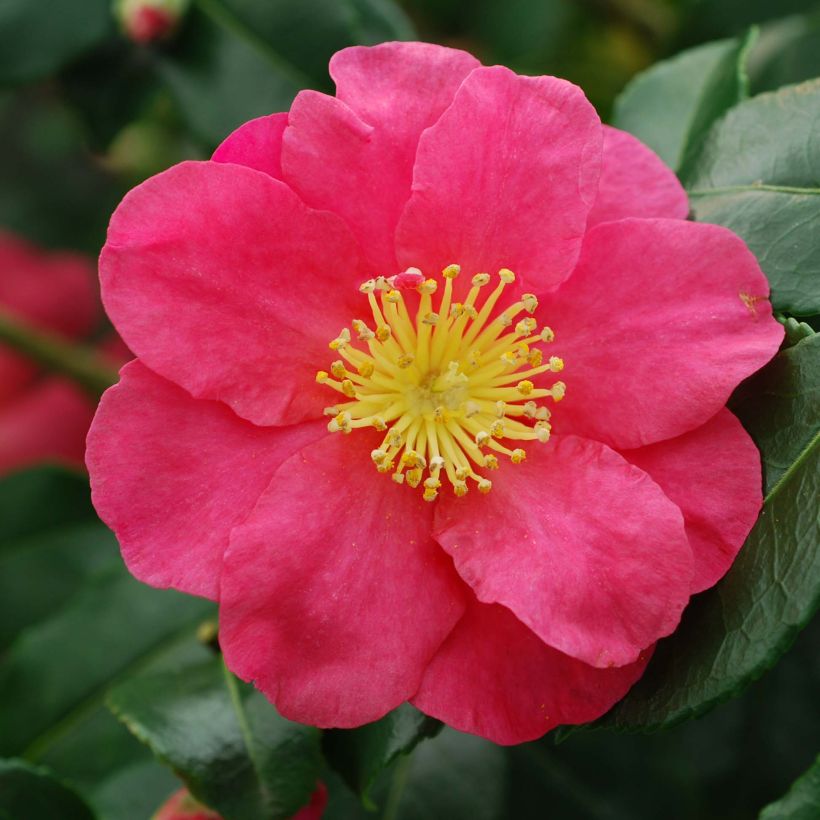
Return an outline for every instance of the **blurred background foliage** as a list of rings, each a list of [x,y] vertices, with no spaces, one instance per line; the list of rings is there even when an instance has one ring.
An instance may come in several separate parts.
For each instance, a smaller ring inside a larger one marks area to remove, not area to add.
[[[581,84],[605,121],[613,114],[616,97],[635,74],[660,60],[701,43],[743,35],[753,23],[761,29],[747,59],[752,94],[820,75],[820,6],[798,0],[402,0],[176,0],[180,19],[158,40],[124,25],[128,0],[114,14],[111,0],[0,0],[0,226],[44,246],[98,253],[112,208],[132,185],[182,159],[205,159],[230,131],[250,118],[286,108],[302,87],[333,92],[326,65],[333,52],[349,44],[417,38],[469,49],[486,63],[500,62],[524,73],[552,73]],[[145,819],[179,785],[170,769],[156,762],[150,750],[192,782],[206,782],[216,805],[230,805],[232,784],[224,785],[190,749],[218,742],[254,791],[246,749],[232,747],[235,727],[211,725],[210,717],[229,694],[252,710],[259,707],[253,695],[214,667],[212,608],[200,600],[145,588],[129,577],[121,563],[113,537],[93,515],[82,475],[46,468],[0,480],[0,757],[20,757],[32,766],[46,766],[60,778],[43,791],[43,770],[0,765],[0,819],[84,817],[76,792],[105,820]],[[783,795],[817,755],[820,732],[820,623],[803,632],[780,664],[733,701],[701,718],[653,735],[578,729],[508,750],[425,723],[405,711],[377,730],[325,738],[321,757],[318,734],[276,724],[260,728],[274,760],[299,743],[313,767],[299,773],[294,805],[304,801],[316,776],[330,786],[329,818],[513,818],[742,820]],[[165,693],[166,722],[158,726],[127,679],[148,675],[147,691]],[[174,700],[181,670],[195,668],[198,690],[184,708]],[[190,707],[201,719],[201,734],[189,737],[172,723]],[[775,806],[766,817],[820,817],[820,809],[797,816]],[[139,743],[106,708],[107,703],[149,746]],[[812,336],[812,327],[794,322],[796,339]],[[395,759],[429,733],[412,758]],[[24,803],[35,783],[43,805]],[[21,813],[3,814],[12,794]],[[364,805],[342,781],[365,793]]]

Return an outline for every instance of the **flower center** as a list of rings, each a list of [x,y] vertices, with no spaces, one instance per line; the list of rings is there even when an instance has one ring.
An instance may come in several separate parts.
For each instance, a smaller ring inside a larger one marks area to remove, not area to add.
[[[362,283],[360,290],[368,299],[374,327],[357,318],[351,323],[360,345],[355,347],[348,327],[328,345],[343,358],[332,363],[329,371],[318,371],[316,380],[340,393],[343,401],[325,409],[331,432],[351,433],[354,429],[372,427],[385,433],[384,440],[370,455],[379,472],[391,474],[395,482],[416,488],[423,482],[425,500],[434,501],[446,477],[457,497],[465,495],[472,480],[482,494],[490,491],[493,483],[477,470],[495,470],[502,455],[519,465],[527,456],[520,443],[530,441],[547,442],[550,436],[550,410],[536,401],[548,397],[557,402],[563,398],[566,386],[558,380],[549,388],[536,387],[531,378],[547,372],[561,372],[564,362],[554,355],[546,361],[536,342],[552,342],[555,334],[546,326],[539,333],[533,314],[538,304],[534,294],[523,294],[519,301],[502,311],[494,309],[506,286],[516,280],[512,270],[500,269],[498,285],[481,301],[481,291],[490,281],[490,275],[481,272],[472,278],[472,287],[463,303],[453,302],[453,281],[461,271],[456,264],[443,270],[444,289],[437,306],[433,298],[440,284],[413,267],[389,280],[380,278]],[[404,293],[415,290],[419,295],[415,321],[411,317]]]

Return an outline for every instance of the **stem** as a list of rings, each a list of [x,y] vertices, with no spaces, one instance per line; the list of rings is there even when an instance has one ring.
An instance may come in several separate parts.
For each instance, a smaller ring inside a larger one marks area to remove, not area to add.
[[[86,346],[68,342],[62,338],[21,321],[0,308],[0,340],[53,372],[69,377],[80,385],[93,396],[98,397],[109,387],[117,382],[117,374],[93,349]]]
[[[382,820],[394,820],[398,815],[398,810],[409,776],[412,763],[412,758],[410,753],[400,756],[396,764],[386,800]]]

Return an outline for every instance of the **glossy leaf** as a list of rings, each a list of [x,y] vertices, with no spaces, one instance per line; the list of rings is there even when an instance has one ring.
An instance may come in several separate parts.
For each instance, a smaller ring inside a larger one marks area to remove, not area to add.
[[[113,26],[110,0],[72,0],[68,2],[34,2],[30,0],[4,0],[0,5],[0,85],[19,83],[37,79],[55,71],[104,38]]]
[[[816,399],[820,384],[820,335],[806,339],[778,355],[774,363],[743,385],[735,410],[757,440],[766,469],[767,492],[763,511],[728,575],[713,589],[693,599],[676,634],[660,643],[644,677],[600,723],[620,728],[649,730],[667,727],[700,714],[733,695],[762,674],[780,657],[820,604],[820,523],[817,504],[820,493],[820,403]]]
[[[332,730],[324,732],[323,751],[328,761],[344,778],[348,785],[363,797],[365,804],[372,807],[368,792],[376,777],[401,755],[409,754],[423,739],[432,737],[439,732],[442,726],[440,722],[427,716],[408,704],[403,704],[380,720],[353,730]]]
[[[504,810],[504,796],[507,774],[507,763],[503,749],[484,739],[445,728],[436,738],[419,746],[413,754],[399,759],[376,802],[383,807],[380,816],[384,820],[500,820],[507,815]]]
[[[775,90],[785,85],[802,82],[820,75],[820,16],[815,15],[794,15],[769,23],[762,27],[759,41],[750,56],[749,69],[753,93]]]
[[[729,109],[747,95],[747,81],[744,68],[745,57],[753,37],[752,32],[745,37],[709,43],[686,51],[670,59],[655,64],[632,80],[616,101],[612,124],[632,133],[652,148],[675,171],[685,170],[692,161],[712,124]]]
[[[32,766],[23,760],[0,760],[0,820],[94,820],[94,815],[91,809],[75,791],[55,778],[44,769]]]
[[[796,781],[786,795],[779,800],[766,807],[759,815],[759,820],[815,820],[820,814],[820,755],[805,774]]]
[[[279,716],[271,704],[252,687],[238,682],[218,659],[210,662],[157,674],[132,678],[113,689],[109,696],[109,706],[135,735],[146,743],[160,759],[170,764],[184,780],[193,795],[229,820],[246,820],[288,818],[307,802],[315,787],[320,767],[319,732],[314,728],[292,723]]]
[[[802,316],[820,313],[820,243],[816,240],[820,229],[820,133],[817,127],[817,111],[820,106],[820,79],[755,97],[739,105],[714,126],[687,181],[692,209],[697,220],[724,225],[740,235],[756,255],[771,284],[773,304],[777,310]]]
[[[332,92],[327,63],[335,51],[349,45],[412,36],[412,28],[400,10],[387,0],[202,0],[190,13],[174,47],[157,54],[157,69],[177,101],[181,114],[195,134],[207,145],[215,146],[240,124],[255,117],[288,109],[296,92],[307,87]]]
[[[129,576],[123,566],[92,579],[60,612],[22,632],[11,646],[0,665],[0,703],[14,703],[14,709],[0,710],[0,753],[38,755],[65,727],[101,699],[113,679],[146,662],[161,648],[192,628],[213,610],[210,602],[169,591],[158,591],[141,584]]]
[[[41,467],[12,474],[0,479],[0,652],[5,649],[19,631],[58,610],[71,596],[83,580],[104,569],[121,563],[114,536],[98,522],[90,502],[87,478],[80,474],[56,467]]]

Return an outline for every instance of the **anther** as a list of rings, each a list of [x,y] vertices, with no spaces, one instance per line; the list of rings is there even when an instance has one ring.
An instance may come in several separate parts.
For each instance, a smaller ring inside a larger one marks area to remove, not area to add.
[[[456,264],[452,264],[445,267],[442,271],[442,276],[447,279],[452,279],[456,278],[459,274],[461,270],[461,266]]]
[[[330,375],[327,371],[320,370],[316,372],[315,381],[320,384],[324,384],[328,380]]]
[[[566,391],[566,385],[562,381],[558,381],[552,386],[551,391],[552,397],[555,402],[560,402],[564,398]]]
[[[520,448],[517,448],[512,451],[511,456],[511,461],[515,464],[519,464],[523,462],[526,458],[526,451]]]
[[[333,375],[337,378],[341,379],[347,376],[347,371],[342,361],[338,360],[331,363],[331,371]]]
[[[534,313],[537,308],[538,304],[538,299],[534,294],[530,293],[526,293],[521,296],[521,300],[523,304],[526,311],[530,313]]]
[[[533,382],[529,380],[521,380],[516,386],[517,390],[523,395],[527,395],[531,394],[534,388]]]
[[[397,363],[400,369],[405,369],[411,366],[415,360],[415,357],[409,353],[405,353],[398,357]]]
[[[476,287],[480,287],[484,286],[489,283],[490,279],[489,274],[485,273],[480,273],[473,276],[472,281],[472,285]]]
[[[500,280],[505,284],[512,284],[515,280],[515,276],[514,272],[507,268],[501,268],[498,273]]]
[[[564,367],[564,363],[562,359],[554,356],[550,358],[548,363],[551,372],[555,372],[556,373],[562,371]]]
[[[353,382],[349,379],[344,379],[341,384],[342,388],[342,392],[347,396],[351,398],[355,398],[355,388]]]

